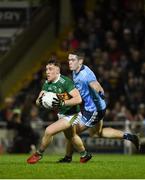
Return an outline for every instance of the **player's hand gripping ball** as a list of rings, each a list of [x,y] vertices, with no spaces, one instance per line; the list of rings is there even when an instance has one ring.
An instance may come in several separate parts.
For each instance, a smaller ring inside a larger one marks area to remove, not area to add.
[[[52,109],[53,107],[53,102],[57,100],[58,100],[58,98],[56,94],[57,93],[49,92],[45,92],[42,97],[40,97],[41,104],[40,102],[40,104],[44,107],[48,109]]]

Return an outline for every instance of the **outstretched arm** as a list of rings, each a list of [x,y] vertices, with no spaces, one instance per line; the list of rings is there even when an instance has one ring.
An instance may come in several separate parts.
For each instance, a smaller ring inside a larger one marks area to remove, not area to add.
[[[98,95],[103,99],[105,99],[104,90],[98,81],[92,81],[89,85],[93,91],[96,96]]]
[[[89,86],[94,90],[97,92],[100,92],[104,93],[104,91],[102,87],[98,81],[92,81],[94,82],[90,82]]]

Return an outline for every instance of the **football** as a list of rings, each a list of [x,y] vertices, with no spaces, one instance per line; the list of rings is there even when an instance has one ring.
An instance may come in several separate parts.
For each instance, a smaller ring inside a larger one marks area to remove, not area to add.
[[[53,98],[59,99],[58,98],[56,94],[57,93],[49,92],[45,92],[42,98],[42,104],[45,108],[49,109],[53,108],[52,107]]]

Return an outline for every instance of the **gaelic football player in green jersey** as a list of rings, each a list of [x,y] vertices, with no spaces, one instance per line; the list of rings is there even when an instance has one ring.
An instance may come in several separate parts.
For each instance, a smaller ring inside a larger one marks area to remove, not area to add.
[[[82,162],[82,158],[84,158],[86,163],[90,158],[91,160],[91,156],[85,149],[83,143],[79,136],[75,133],[75,129],[73,125],[78,121],[79,121],[81,115],[79,105],[82,101],[81,97],[78,90],[75,87],[72,81],[72,80],[67,77],[60,74],[60,65],[53,59],[51,59],[46,66],[46,73],[47,79],[44,84],[40,93],[36,101],[37,106],[38,105],[42,105],[42,97],[45,91],[52,92],[58,94],[58,99],[54,99],[52,103],[54,108],[58,107],[58,120],[47,127],[46,129],[39,148],[36,152],[27,159],[28,164],[33,164],[38,162],[42,157],[43,153],[52,140],[53,136],[54,135],[62,131],[64,132],[64,133],[69,139],[80,154],[81,156],[81,161],[79,162]]]

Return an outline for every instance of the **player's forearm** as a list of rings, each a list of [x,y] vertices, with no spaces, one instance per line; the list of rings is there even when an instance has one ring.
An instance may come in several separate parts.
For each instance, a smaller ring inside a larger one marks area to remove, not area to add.
[[[100,92],[104,93],[104,89],[102,87],[99,82],[95,81],[97,82],[94,82],[90,83],[90,85],[91,89],[97,92],[97,93]]]
[[[80,96],[76,96],[78,97],[72,97],[71,99],[67,100],[64,101],[65,105],[67,106],[71,106],[79,104],[83,103],[82,102],[82,100]]]

